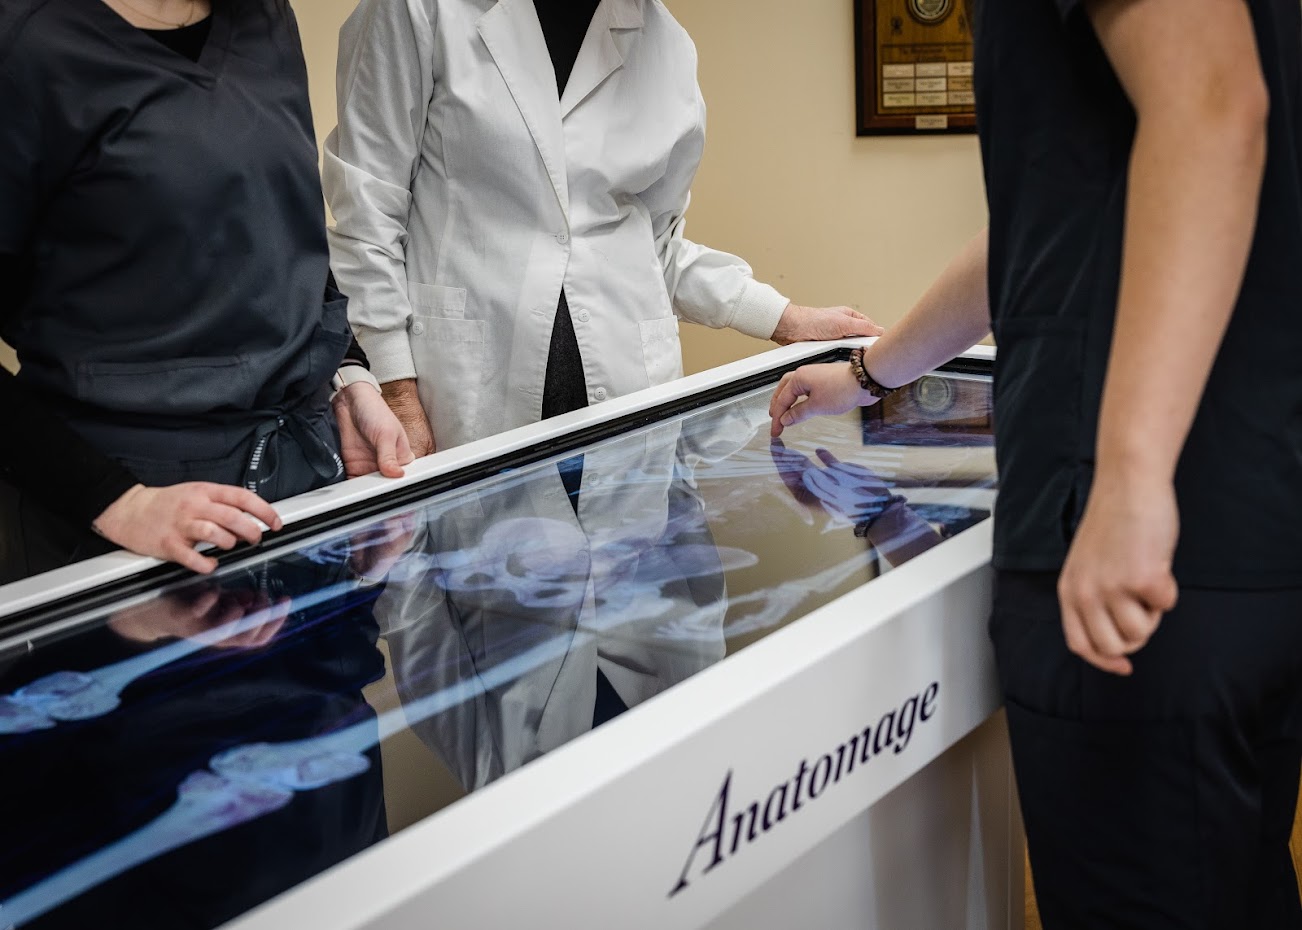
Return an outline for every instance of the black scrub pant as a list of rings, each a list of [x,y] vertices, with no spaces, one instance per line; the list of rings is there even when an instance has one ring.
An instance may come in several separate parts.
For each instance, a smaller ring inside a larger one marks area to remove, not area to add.
[[[999,574],[991,630],[1007,705],[1014,760],[1039,908],[1045,930],[1175,930],[1291,930],[1302,927],[1302,907],[1288,846],[1299,788],[1302,734],[1302,590],[1258,591],[1182,590],[1178,607],[1164,619],[1152,642],[1134,658],[1134,675],[1125,679],[1096,670],[1068,652],[1061,629],[1054,574]]]

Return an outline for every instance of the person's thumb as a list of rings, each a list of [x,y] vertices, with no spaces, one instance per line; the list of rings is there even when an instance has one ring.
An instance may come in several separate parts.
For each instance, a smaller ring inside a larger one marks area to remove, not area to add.
[[[386,430],[378,438],[376,445],[376,455],[380,473],[385,477],[393,478],[402,477],[404,472],[398,461],[398,434]]]
[[[805,401],[794,406],[781,416],[780,421],[784,427],[790,427],[801,423],[816,415],[816,411],[813,410],[812,405],[809,401]]]

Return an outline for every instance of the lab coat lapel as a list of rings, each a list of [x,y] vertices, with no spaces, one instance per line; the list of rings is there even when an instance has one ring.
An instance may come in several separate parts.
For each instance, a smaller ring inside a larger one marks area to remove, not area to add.
[[[641,0],[603,0],[597,10],[585,39],[561,102],[562,119],[567,116],[623,65],[631,38],[631,31],[640,29],[644,22]]]
[[[478,30],[506,83],[542,157],[560,203],[568,219],[569,201],[564,139],[558,108],[558,91],[553,67],[539,20],[532,0],[501,0],[478,20]]]

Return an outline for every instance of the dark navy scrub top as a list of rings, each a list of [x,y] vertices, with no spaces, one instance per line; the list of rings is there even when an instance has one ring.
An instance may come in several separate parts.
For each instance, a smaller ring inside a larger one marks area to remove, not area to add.
[[[323,300],[329,270],[323,207],[301,45],[289,6],[279,0],[215,0],[210,34],[197,61],[188,60],[122,19],[99,0],[8,0],[0,14],[0,250],[30,261],[30,284],[17,302],[0,307],[0,334],[20,353],[22,381],[57,402],[71,424],[103,451],[140,469],[139,451],[170,437],[173,457],[195,459],[226,455],[259,424],[285,410],[325,406],[323,395],[349,344],[345,299]]]
[[[1003,570],[1056,571],[1061,566],[1091,486],[1101,396],[1118,299],[1129,158],[1135,135],[1136,115],[1099,43],[1079,0],[981,0],[975,25],[977,106],[990,212],[990,299],[998,348],[995,411],[1001,488],[997,506],[995,564]],[[1302,15],[1297,0],[1245,0],[1253,18],[1271,101],[1267,162],[1258,225],[1243,288],[1175,477],[1182,524],[1174,571],[1183,587],[1259,588],[1302,585],[1302,211]]]

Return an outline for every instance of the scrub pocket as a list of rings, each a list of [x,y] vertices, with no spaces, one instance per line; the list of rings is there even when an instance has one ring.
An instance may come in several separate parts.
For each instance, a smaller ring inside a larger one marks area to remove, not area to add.
[[[642,321],[639,325],[645,367],[650,386],[655,386],[667,383],[682,377],[683,367],[681,348],[679,337],[679,320],[675,317],[671,317]]]
[[[417,311],[410,326],[411,343],[420,375],[417,384],[422,405],[430,415],[439,449],[461,444],[476,438],[487,362],[486,322],[476,320],[452,319],[422,315]]]
[[[109,410],[160,417],[208,414],[217,400],[224,407],[248,409],[254,406],[258,390],[243,356],[231,356],[169,360],[145,363],[89,362],[78,363],[76,370],[76,390],[78,399]]]
[[[1196,751],[1199,735],[1190,721],[1079,720],[1053,717],[1011,699],[1006,703],[1016,777],[1039,904],[1045,923],[1065,927],[1184,927],[1221,928],[1250,925],[1227,923],[1208,912],[1218,910],[1208,884],[1238,885],[1222,869],[1208,869],[1218,858],[1212,849],[1237,850],[1242,860],[1255,860],[1255,843],[1240,842],[1245,837],[1213,833],[1206,801],[1229,786],[1209,784]],[[1256,829],[1245,816],[1244,834]],[[1151,924],[1135,916],[1150,915]]]

